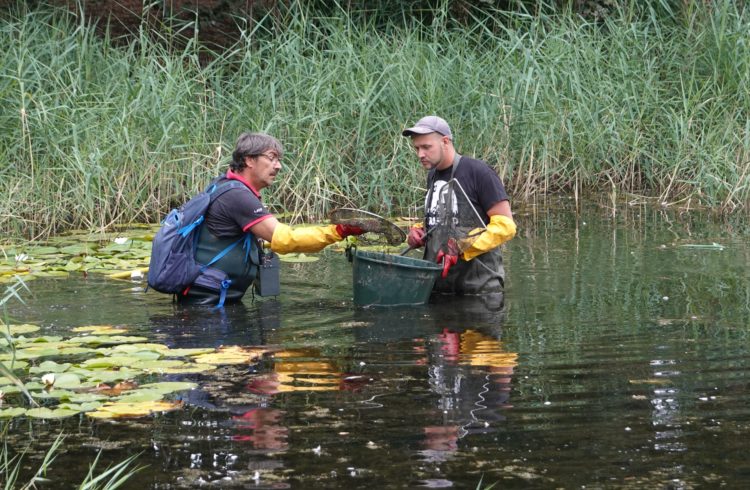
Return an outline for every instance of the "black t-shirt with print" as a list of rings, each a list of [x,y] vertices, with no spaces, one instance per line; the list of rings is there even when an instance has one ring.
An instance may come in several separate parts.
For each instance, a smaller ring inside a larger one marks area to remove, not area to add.
[[[454,171],[453,166],[441,171],[433,170],[428,175],[428,185],[432,182],[432,189],[428,191],[425,203],[426,216],[429,228],[434,225],[434,212],[436,200],[441,188],[452,178],[456,179],[485,224],[489,223],[487,212],[492,206],[501,201],[510,200],[503,184],[496,172],[485,162],[464,156],[462,156]],[[427,201],[433,199],[432,203]]]

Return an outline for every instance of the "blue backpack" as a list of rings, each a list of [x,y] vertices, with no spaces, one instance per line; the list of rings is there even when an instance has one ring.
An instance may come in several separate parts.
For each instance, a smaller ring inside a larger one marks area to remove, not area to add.
[[[246,238],[241,238],[224,249],[207,264],[196,263],[195,254],[200,228],[206,211],[213,200],[230,189],[244,187],[243,183],[233,180],[219,185],[211,183],[206,190],[193,197],[179,208],[171,210],[162,223],[161,227],[154,237],[147,279],[148,286],[162,293],[179,294],[194,283],[198,277]]]

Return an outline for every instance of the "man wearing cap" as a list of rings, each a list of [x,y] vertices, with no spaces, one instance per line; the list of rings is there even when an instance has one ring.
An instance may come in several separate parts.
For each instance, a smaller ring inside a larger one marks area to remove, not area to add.
[[[479,294],[502,293],[504,286],[504,270],[500,246],[515,236],[516,230],[507,193],[498,175],[486,162],[458,154],[454,147],[451,129],[444,119],[434,115],[421,118],[413,127],[403,130],[402,135],[410,138],[421,164],[428,172],[424,223],[410,228],[408,243],[411,248],[425,247],[424,259],[443,264],[443,272],[436,282],[434,292],[464,294]]]

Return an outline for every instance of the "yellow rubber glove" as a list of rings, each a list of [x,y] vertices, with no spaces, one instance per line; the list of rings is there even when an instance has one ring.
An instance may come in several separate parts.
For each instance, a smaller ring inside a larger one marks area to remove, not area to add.
[[[282,223],[278,223],[273,234],[271,244],[271,250],[281,254],[299,252],[309,253],[316,252],[333,243],[342,240],[342,236],[336,231],[336,225],[298,228],[294,229]]]
[[[478,228],[471,231],[468,236],[478,236],[469,245],[462,255],[464,260],[469,261],[476,257],[493,249],[508,241],[514,237],[516,233],[516,226],[513,220],[503,215],[494,215],[490,217],[490,221],[486,229]]]

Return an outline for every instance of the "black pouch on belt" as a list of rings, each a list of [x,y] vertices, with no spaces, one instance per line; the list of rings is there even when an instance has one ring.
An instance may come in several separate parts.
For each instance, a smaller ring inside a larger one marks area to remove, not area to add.
[[[262,253],[260,257],[259,271],[254,283],[255,292],[260,296],[276,296],[280,294],[280,261],[278,255],[272,252]]]

